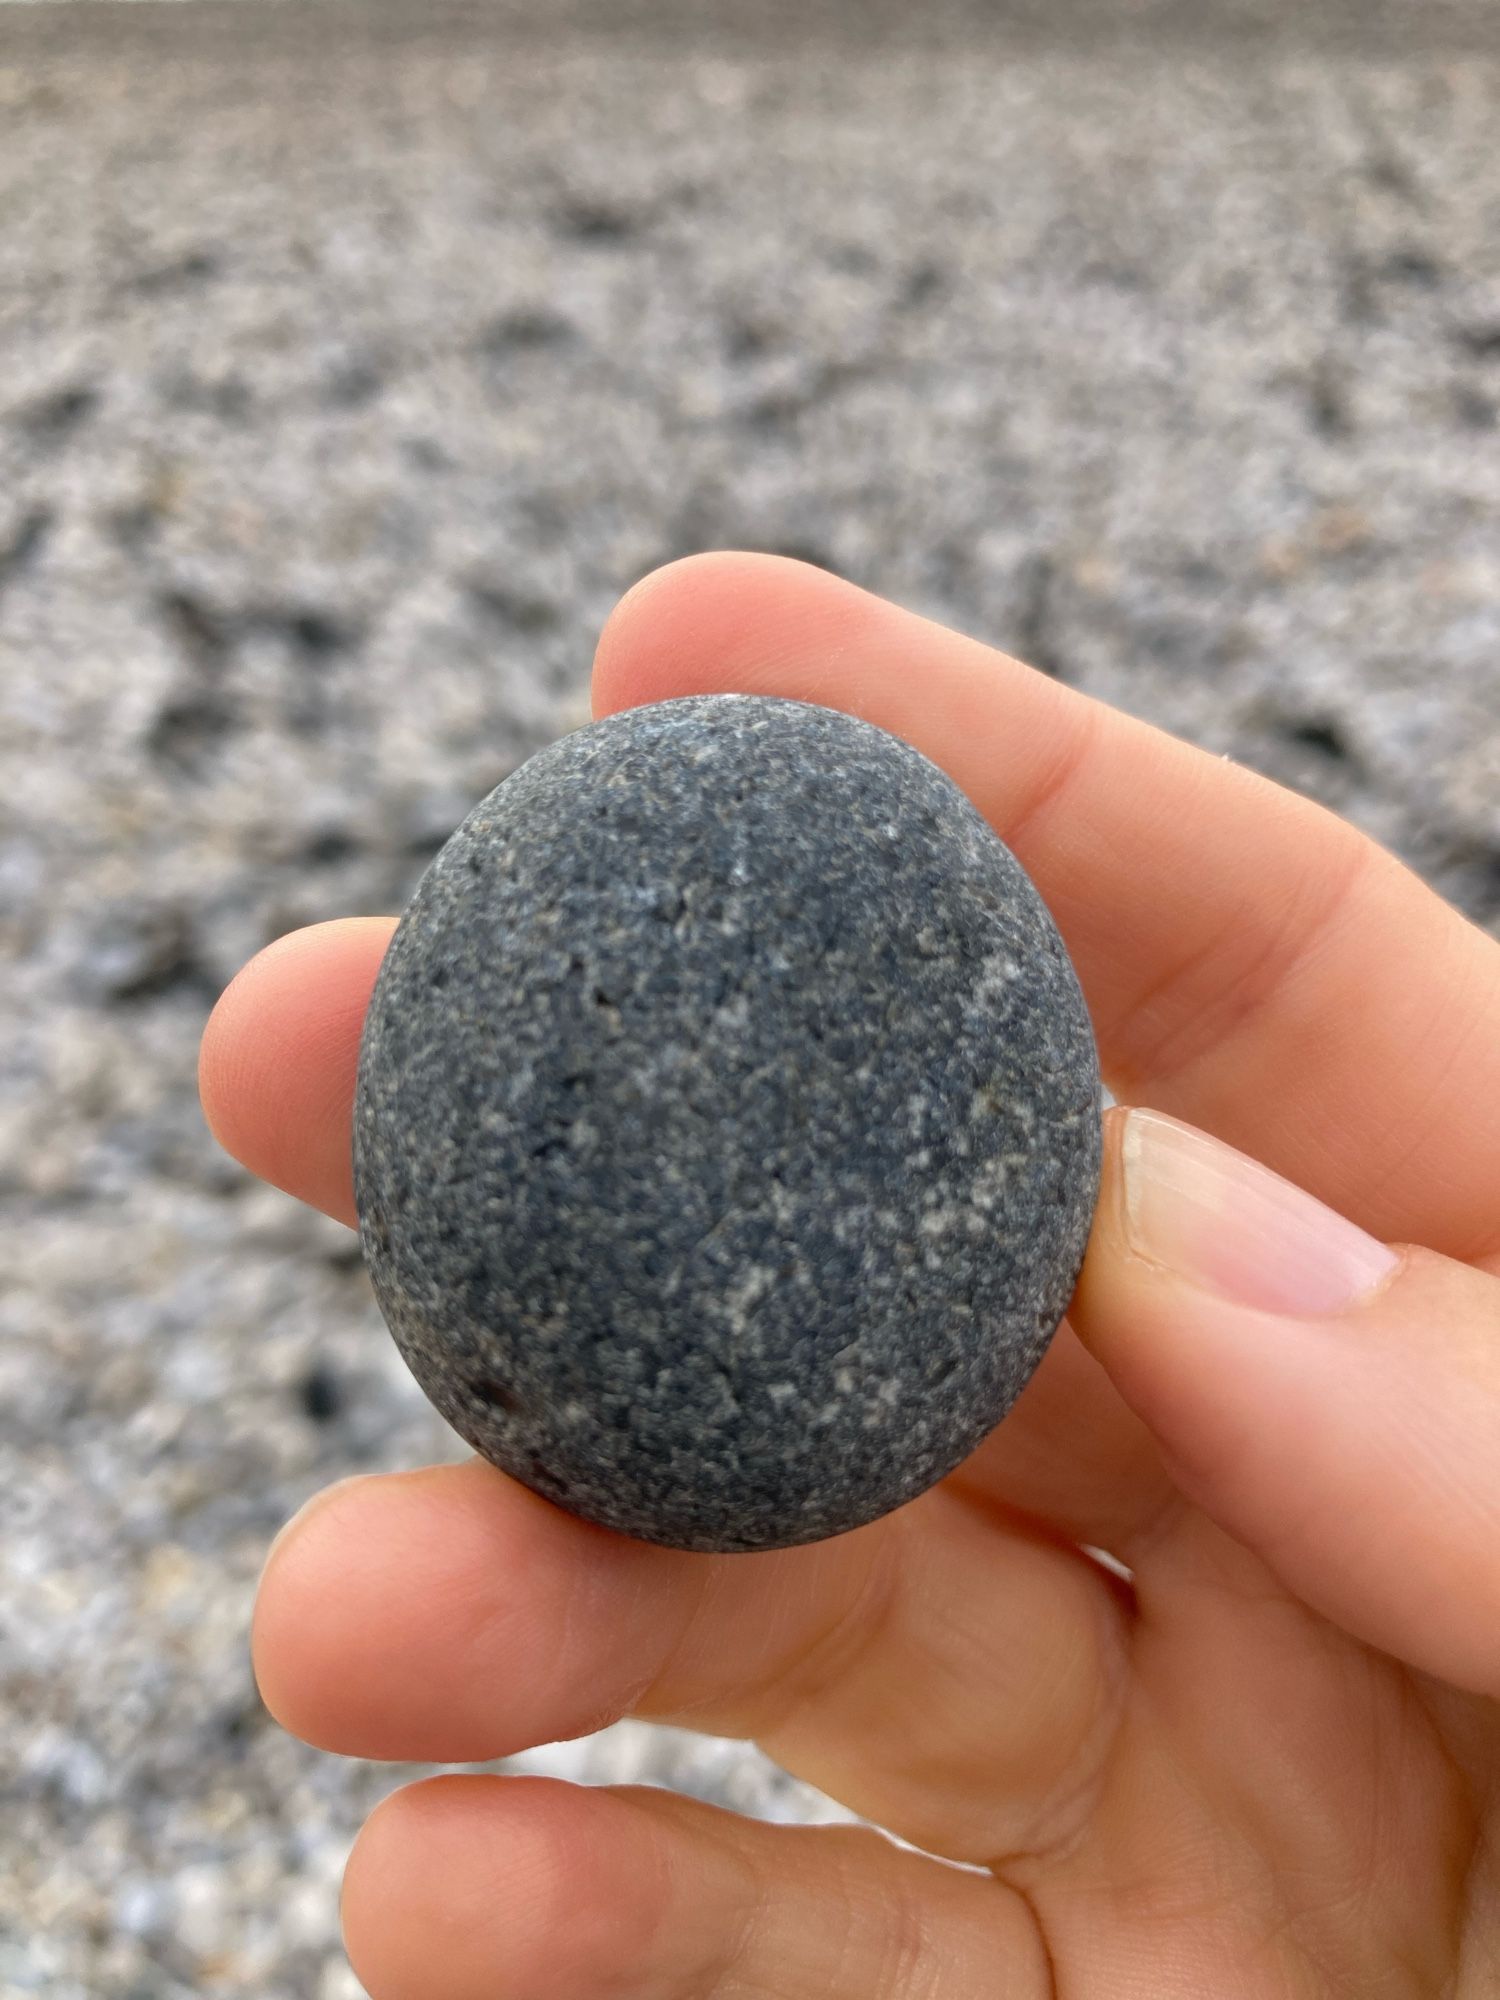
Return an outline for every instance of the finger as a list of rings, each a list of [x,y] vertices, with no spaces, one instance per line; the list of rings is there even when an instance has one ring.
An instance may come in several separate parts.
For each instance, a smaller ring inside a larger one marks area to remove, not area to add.
[[[394,919],[358,918],[320,924],[280,938],[250,961],[221,996],[204,1031],[199,1068],[200,1093],[208,1125],[221,1146],[261,1177],[348,1224],[354,1221],[351,1148],[352,1105],[361,1029],[379,965],[394,926]]]
[[[1500,1122],[1475,1110],[1500,1100],[1500,947],[1465,922],[1391,858],[1324,810],[810,566],[771,557],[729,554],[688,559],[653,574],[626,596],[604,629],[594,671],[596,713],[700,691],[775,692],[848,710],[907,738],[950,772],[1018,853],[1052,908],[1078,967],[1117,1094],[1187,1116],[1273,1165],[1382,1236],[1409,1238],[1469,1259],[1500,1249]]]
[[[1420,1249],[1396,1252],[1233,1150],[1155,1113],[1110,1114],[1105,1187],[1075,1307],[1079,1332],[1159,1440],[1183,1491],[1236,1540],[1250,1547],[1293,1594],[1362,1639],[1461,1688],[1500,1696],[1500,1279]]]
[[[476,1762],[591,1731],[628,1712],[759,1741],[786,1767],[924,1848],[974,1863],[1027,1849],[1056,1797],[1076,1800],[1106,1749],[1126,1676],[1126,1613],[1115,1584],[1071,1547],[1044,1542],[943,1488],[867,1528],[830,1541],[768,1554],[708,1558],[626,1541],[574,1519],[480,1462],[348,1482],[314,1503],[277,1542],[264,1575],[254,1623],[254,1660],[266,1705],[292,1731],[325,1748],[382,1759]]]
[[[204,1035],[199,1082],[208,1123],[222,1145],[255,1173],[346,1223],[354,1220],[351,1168],[351,1109],[363,1013],[394,923],[374,918],[321,924],[276,941],[246,966],[217,1004]],[[1170,1490],[1144,1426],[1125,1408],[1099,1368],[1064,1330],[1005,1425],[971,1457],[962,1476],[1011,1507],[1051,1521],[1060,1531],[1125,1555],[1138,1525],[1156,1518]]]
[[[910,2000],[914,1994],[985,1994],[999,2000],[1039,2000],[1051,1990],[1037,1928],[1021,1897],[997,1883],[901,1850],[870,1829],[768,1826],[689,1799],[642,1787],[587,1789],[545,1779],[465,1776],[436,1778],[398,1792],[377,1809],[356,1843],[345,1878],[342,1921],[353,1967],[373,2000],[594,2000],[605,1991],[621,2000],[697,2000],[712,1993],[768,2000]]]

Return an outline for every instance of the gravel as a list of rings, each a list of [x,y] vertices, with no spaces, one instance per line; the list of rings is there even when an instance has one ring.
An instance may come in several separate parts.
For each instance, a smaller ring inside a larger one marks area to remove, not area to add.
[[[194,1043],[213,995],[248,954],[296,923],[400,904],[463,813],[529,752],[584,719],[591,640],[619,590],[672,554],[723,543],[781,549],[827,564],[1323,798],[1402,852],[1481,923],[1500,928],[1500,156],[1500,69],[1480,6],[1369,7],[1352,39],[1345,10],[1150,6],[1120,36],[1089,6],[907,9],[746,7],[731,28],[687,28],[668,3],[571,10],[282,7],[0,9],[0,945],[8,964],[0,1018],[0,1476],[7,1615],[0,1637],[0,1728],[10,1766],[0,1838],[0,1993],[74,2000],[345,2000],[335,1885],[353,1829],[402,1772],[321,1758],[268,1726],[246,1664],[247,1607],[268,1536],[302,1498],[334,1476],[442,1456],[451,1446],[383,1334],[350,1235],[248,1181],[208,1143],[193,1097]],[[778,1816],[833,1811],[748,1752],[631,1725],[525,1761],[573,1776],[650,1776]]]

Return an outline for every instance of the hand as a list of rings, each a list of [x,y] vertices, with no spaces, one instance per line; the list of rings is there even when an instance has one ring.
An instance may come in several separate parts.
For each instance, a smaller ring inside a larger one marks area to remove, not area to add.
[[[784,2000],[1282,2000],[1282,1996],[1493,1996],[1500,1974],[1500,951],[1390,858],[1326,812],[820,572],[770,557],[697,557],[649,577],[616,608],[595,663],[597,712],[697,691],[767,691],[848,709],[912,740],[964,786],[1036,878],[1079,966],[1115,1093],[1153,1112],[1110,1113],[1100,1211],[1071,1320],[1010,1418],[949,1481],[895,1515],[827,1544],[757,1556],[690,1556],[626,1542],[563,1514],[481,1462],[343,1483],[305,1509],[273,1549],[255,1618],[255,1664],[271,1711],[310,1742],[357,1757],[473,1762],[588,1731],[627,1713],[757,1739],[778,1762],[959,1870],[862,1829],[770,1827],[651,1788],[588,1789],[531,1777],[446,1776],[399,1791],[368,1823],[351,1857],[343,1911],[352,1960],[375,2000],[591,2000],[598,1994]],[[392,924],[372,919],[322,926],[272,945],[228,989],[204,1039],[203,1096],[215,1132],[257,1173],[350,1221],[349,1114],[360,1020]],[[1086,1552],[1104,1548],[1132,1572],[1125,1584]]]

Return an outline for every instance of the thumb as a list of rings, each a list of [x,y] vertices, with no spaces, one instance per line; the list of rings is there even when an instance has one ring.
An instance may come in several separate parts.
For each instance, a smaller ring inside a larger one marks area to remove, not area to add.
[[[1476,1692],[1500,1696],[1500,1279],[1419,1248],[1389,1249],[1288,1182],[1206,1135],[1152,1111],[1110,1112],[1101,1202],[1070,1321],[1132,1407],[1152,1429],[1183,1492],[1229,1533],[1256,1552],[1291,1592],[1356,1635],[1415,1666]]]

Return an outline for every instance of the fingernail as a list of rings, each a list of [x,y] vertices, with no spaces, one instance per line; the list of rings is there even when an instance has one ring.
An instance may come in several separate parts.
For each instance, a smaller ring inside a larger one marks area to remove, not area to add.
[[[1338,1313],[1373,1291],[1400,1261],[1390,1249],[1302,1190],[1251,1159],[1190,1126],[1156,1112],[1132,1109],[1126,1117],[1121,1143],[1126,1227],[1131,1247],[1143,1257],[1228,1300],[1260,1310],[1308,1317]]]

